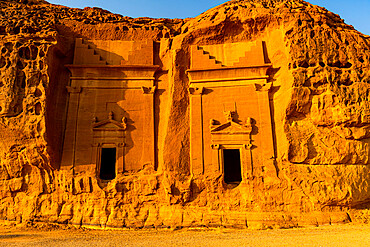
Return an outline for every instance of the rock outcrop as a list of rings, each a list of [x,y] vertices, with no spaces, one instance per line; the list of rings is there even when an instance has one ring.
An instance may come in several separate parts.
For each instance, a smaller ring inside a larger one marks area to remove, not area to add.
[[[301,225],[347,222],[351,220],[367,221],[370,198],[370,107],[369,103],[370,81],[370,38],[348,25],[337,15],[301,0],[242,0],[231,1],[207,11],[195,18],[180,20],[123,17],[98,8],[75,9],[48,4],[44,1],[0,1],[0,218],[19,221],[36,220],[75,224],[122,227],[199,226],[254,227],[287,227]],[[153,98],[157,105],[156,126],[156,166],[144,166],[135,172],[125,173],[106,183],[99,181],[94,170],[60,170],[67,117],[68,95],[66,88],[70,82],[70,73],[65,65],[73,63],[74,47],[76,38],[105,41],[154,41],[154,64],[162,67],[157,78],[160,93]],[[239,42],[263,42],[267,54],[265,59],[270,65],[267,82],[272,83],[270,101],[274,150],[274,156],[270,157],[275,168],[267,173],[263,167],[254,176],[235,187],[224,183],[222,176],[204,174],[195,178],[191,165],[191,142],[189,78],[186,71],[190,69],[191,46],[221,45]]]

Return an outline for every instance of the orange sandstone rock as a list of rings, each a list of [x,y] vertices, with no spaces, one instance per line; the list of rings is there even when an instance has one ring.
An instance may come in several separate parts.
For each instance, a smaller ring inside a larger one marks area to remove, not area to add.
[[[43,1],[0,1],[0,218],[19,221],[36,220],[84,225],[124,227],[197,226],[218,226],[262,228],[349,222],[358,219],[366,222],[366,214],[358,210],[369,206],[369,164],[370,116],[368,103],[369,65],[369,38],[345,24],[339,16],[301,0],[231,1],[207,11],[195,18],[180,20],[123,17],[98,8],[73,9],[49,4]]]

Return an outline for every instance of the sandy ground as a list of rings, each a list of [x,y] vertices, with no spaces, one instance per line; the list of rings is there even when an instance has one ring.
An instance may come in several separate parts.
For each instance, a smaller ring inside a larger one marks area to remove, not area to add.
[[[91,247],[100,246],[171,246],[225,246],[229,247],[234,246],[342,246],[370,246],[370,225],[356,225],[349,224],[345,225],[324,226],[304,228],[265,230],[243,230],[218,228],[210,229],[189,229],[173,230],[167,229],[153,230],[130,230],[126,229],[112,230],[100,230],[69,227],[57,227],[43,226],[38,228],[22,226],[0,226],[0,246],[51,246],[55,247],[62,246],[87,246]]]

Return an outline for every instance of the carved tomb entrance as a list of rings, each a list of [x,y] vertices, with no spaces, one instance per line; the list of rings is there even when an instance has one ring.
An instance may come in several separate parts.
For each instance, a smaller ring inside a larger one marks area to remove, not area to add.
[[[190,81],[189,90],[190,94],[191,166],[194,177],[204,176],[211,177],[217,177],[221,174],[225,183],[237,183],[260,176],[276,176],[276,170],[273,163],[274,151],[270,107],[270,96],[269,91],[272,85],[268,81],[267,71],[272,66],[267,61],[267,56],[262,42],[252,42],[248,43],[235,43],[219,45],[191,46],[191,69],[187,71]]]
[[[155,74],[159,67],[153,63],[153,41],[102,41],[96,40],[87,42],[77,38],[75,49],[74,64],[67,66],[71,73],[71,83],[68,88],[69,98],[66,127],[63,150],[61,169],[73,169],[75,173],[88,171],[95,173],[97,177],[103,180],[109,180],[115,178],[118,174],[140,170],[145,165],[155,166],[154,106],[155,80]]]

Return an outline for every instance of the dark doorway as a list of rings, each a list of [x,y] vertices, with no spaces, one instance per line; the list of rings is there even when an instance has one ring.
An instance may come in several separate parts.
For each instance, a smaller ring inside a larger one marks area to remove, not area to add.
[[[115,175],[116,165],[116,148],[102,148],[101,155],[100,175],[100,179],[106,180],[110,180],[115,178],[116,174]]]
[[[238,149],[224,149],[223,152],[224,175],[224,179],[225,183],[238,183],[242,181],[241,170],[240,150]]]

